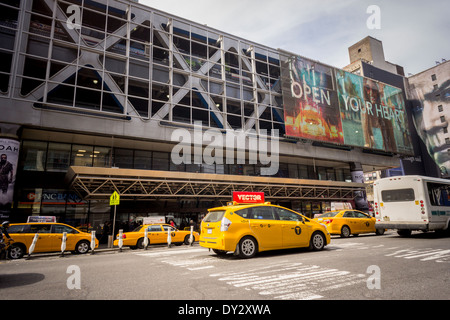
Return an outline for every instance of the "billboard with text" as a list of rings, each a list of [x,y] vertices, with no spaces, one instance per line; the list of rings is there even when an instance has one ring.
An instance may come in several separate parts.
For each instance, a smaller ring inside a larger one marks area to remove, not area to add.
[[[412,149],[405,108],[405,103],[401,89],[322,64],[302,57],[286,53],[282,55],[281,69],[282,77],[282,86],[286,135],[291,137],[360,147],[396,153],[412,154]]]

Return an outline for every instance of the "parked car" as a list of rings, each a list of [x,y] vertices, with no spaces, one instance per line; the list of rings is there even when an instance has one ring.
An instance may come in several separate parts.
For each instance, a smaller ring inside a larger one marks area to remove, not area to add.
[[[167,224],[148,224],[146,225],[140,226],[131,232],[126,232],[122,234],[123,246],[129,246],[133,249],[138,248],[143,248],[144,246],[145,229],[147,229],[148,234],[149,244],[162,244],[167,243],[168,232],[171,232],[171,243],[178,244],[184,244],[189,245],[190,231],[179,230]],[[194,241],[199,241],[199,233],[193,231]],[[114,246],[118,246],[119,241],[118,236],[114,242]]]
[[[9,248],[9,257],[12,259],[18,259],[27,254],[36,233],[40,234],[39,235],[33,252],[37,253],[42,252],[56,252],[61,251],[61,245],[63,233],[67,232],[66,250],[81,254],[87,253],[91,248],[91,234],[83,232],[78,229],[68,225],[60,223],[12,223],[8,229],[8,232],[14,241]],[[98,241],[96,238],[96,249],[98,246]]]
[[[376,229],[375,226],[376,219],[363,212],[356,210],[339,210],[337,211],[332,211],[325,213],[314,219],[316,221],[325,224],[331,235],[332,234],[337,234],[342,237],[346,238],[353,234],[355,236],[364,233],[375,233],[378,235],[384,234],[385,229]]]

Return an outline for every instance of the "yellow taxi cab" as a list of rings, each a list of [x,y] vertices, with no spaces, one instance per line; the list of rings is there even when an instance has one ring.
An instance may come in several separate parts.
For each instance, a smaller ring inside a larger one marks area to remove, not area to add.
[[[91,234],[83,232],[71,226],[61,223],[50,222],[46,223],[28,223],[11,223],[9,228],[7,230],[9,234],[14,241],[9,248],[9,257],[12,259],[18,259],[27,253],[33,241],[35,234],[39,234],[33,253],[51,252],[56,252],[61,251],[61,246],[63,233],[67,232],[66,251],[71,251],[80,254],[86,254],[91,248]],[[97,238],[95,248],[99,247]]]
[[[149,243],[147,244],[162,244],[167,243],[168,232],[171,232],[171,243],[178,245],[184,244],[189,245],[190,231],[179,230],[175,228],[168,224],[147,224],[138,227],[134,230],[130,232],[125,232],[122,234],[123,246],[129,246],[133,249],[137,248],[144,249],[144,243],[145,231],[147,228]],[[194,242],[199,240],[199,232],[193,232]],[[118,234],[114,242],[114,246],[118,246],[119,243]]]
[[[355,236],[364,233],[375,233],[378,235],[384,234],[384,229],[376,229],[375,226],[376,219],[363,212],[356,210],[338,210],[336,211],[331,211],[323,214],[314,219],[316,221],[325,224],[331,235],[332,234],[337,234],[345,238],[349,237],[352,233]]]
[[[280,206],[272,205],[268,202],[252,204],[239,204],[234,202],[227,206],[210,209],[208,214],[201,223],[200,246],[212,249],[216,254],[221,255],[231,252],[243,258],[252,258],[259,252],[271,250],[305,247],[315,250],[321,250],[330,243],[330,235],[325,226],[298,213]]]

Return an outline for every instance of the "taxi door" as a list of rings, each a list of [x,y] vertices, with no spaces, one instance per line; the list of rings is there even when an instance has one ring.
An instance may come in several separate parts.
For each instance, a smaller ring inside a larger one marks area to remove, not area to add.
[[[302,216],[294,212],[282,208],[274,207],[275,210],[278,215],[280,222],[282,226],[282,243],[283,247],[304,247],[309,245],[311,234],[311,227],[308,223],[303,220]]]
[[[344,224],[346,224],[350,227],[351,233],[360,233],[361,228],[361,224],[359,218],[356,217],[356,215],[354,211],[346,211],[343,215],[343,217],[345,220]]]
[[[358,220],[359,226],[359,232],[363,233],[374,232],[375,228],[375,219],[373,219],[369,216],[362,212],[356,211],[354,211],[354,213]]]
[[[30,244],[30,247],[35,234],[37,233],[39,234],[35,247],[34,252],[47,252],[52,251],[52,243],[53,237],[51,233],[51,225],[49,224],[31,224],[30,227],[30,233],[32,233]]]
[[[68,226],[62,225],[53,225],[51,234],[52,240],[51,239],[52,243],[51,242],[52,250],[50,251],[60,251],[62,242],[63,234],[65,231],[67,234],[66,247],[66,251],[70,251],[75,250],[75,247],[78,239],[77,235],[79,232],[72,228]]]
[[[149,225],[148,228],[148,236],[151,244],[162,243],[166,243],[167,241],[167,233],[165,233],[161,227],[161,225]]]
[[[266,250],[267,249],[277,249],[282,247],[282,233],[280,221],[277,220],[273,210],[273,207],[269,206],[259,206],[248,209],[252,211],[249,214],[251,231],[253,232],[257,239],[259,243],[260,249]]]
[[[180,242],[180,235],[182,235],[178,232],[175,231],[177,231],[176,228],[173,227],[168,225],[163,225],[165,240],[165,242],[167,242],[168,232],[171,232],[171,243],[178,242]]]

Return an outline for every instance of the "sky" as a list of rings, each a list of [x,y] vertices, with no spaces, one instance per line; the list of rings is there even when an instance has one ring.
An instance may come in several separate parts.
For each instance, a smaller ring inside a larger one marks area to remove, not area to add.
[[[308,0],[167,0],[138,0],[142,4],[200,24],[205,24],[214,29],[275,49],[279,48],[341,69],[349,64],[348,47],[367,36],[371,36],[383,42],[385,60],[404,67],[405,75],[418,73],[436,65],[436,61],[450,60],[450,0],[322,0],[318,1]],[[379,7],[379,16],[373,11],[366,12],[371,4]],[[368,20],[370,25],[377,24],[379,29],[368,28]]]

